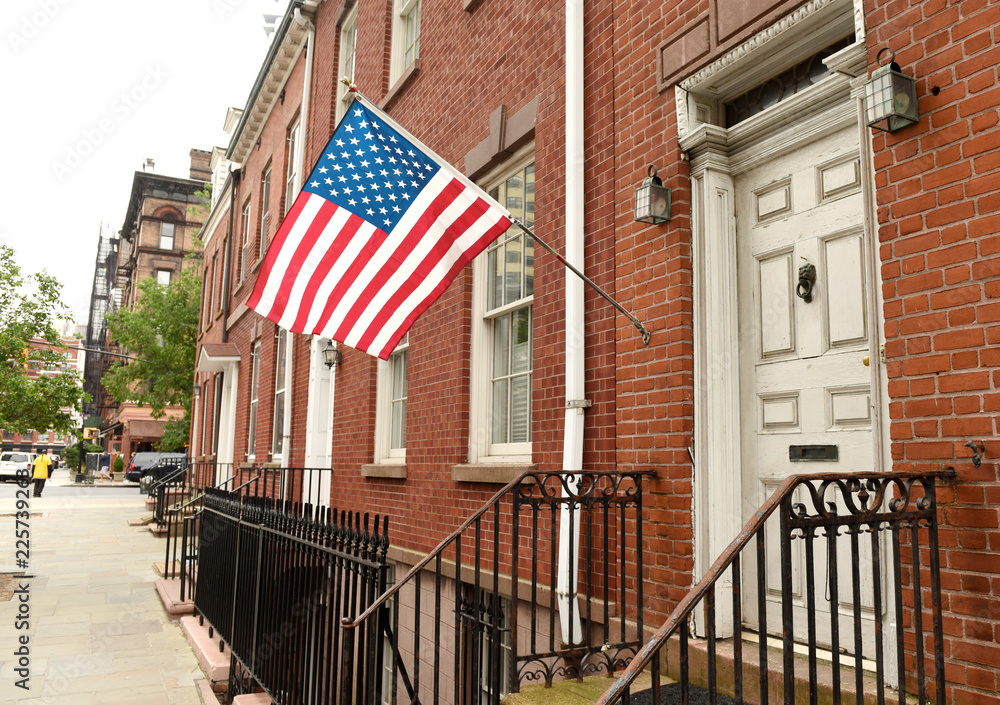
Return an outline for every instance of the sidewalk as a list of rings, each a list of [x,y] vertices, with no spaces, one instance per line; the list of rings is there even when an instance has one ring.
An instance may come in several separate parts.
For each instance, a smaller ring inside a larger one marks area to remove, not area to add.
[[[30,581],[15,580],[13,588],[28,583],[29,628],[17,629],[21,595],[5,593],[0,580],[0,703],[58,705],[110,705],[120,703],[151,705],[201,705],[195,681],[204,675],[177,622],[171,622],[154,588],[153,561],[163,561],[163,545],[144,527],[129,527],[126,520],[146,513],[142,495],[114,496],[109,492],[72,489],[68,473],[58,471],[39,498],[31,499],[30,536]],[[0,573],[21,572],[16,565],[15,484],[0,484]],[[30,691],[23,690],[15,685],[24,675],[16,673],[20,637],[29,638]]]

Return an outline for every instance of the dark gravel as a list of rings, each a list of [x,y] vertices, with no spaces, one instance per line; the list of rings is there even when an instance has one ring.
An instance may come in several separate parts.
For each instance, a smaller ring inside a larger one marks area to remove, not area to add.
[[[660,705],[679,705],[681,701],[681,688],[679,683],[671,683],[662,686],[660,690]],[[689,685],[689,705],[709,705],[708,690],[694,685]],[[652,689],[632,694],[629,705],[652,705]],[[735,705],[736,701],[727,696],[719,694],[716,701],[718,705]]]

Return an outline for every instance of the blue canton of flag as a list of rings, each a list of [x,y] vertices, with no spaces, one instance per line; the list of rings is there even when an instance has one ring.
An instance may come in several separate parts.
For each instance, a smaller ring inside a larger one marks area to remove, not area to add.
[[[372,223],[382,230],[390,231],[396,226],[406,209],[440,167],[388,125],[374,118],[362,107],[354,105],[338,127],[325,152],[303,190],[320,196]]]

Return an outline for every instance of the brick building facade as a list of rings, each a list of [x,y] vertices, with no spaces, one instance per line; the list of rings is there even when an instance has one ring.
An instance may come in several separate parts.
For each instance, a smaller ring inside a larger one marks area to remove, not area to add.
[[[129,308],[133,307],[140,293],[139,282],[152,276],[165,287],[192,261],[185,258],[195,249],[195,239],[202,225],[197,209],[203,198],[198,194],[205,188],[210,176],[210,153],[193,148],[190,152],[190,168],[188,178],[166,176],[155,173],[152,160],[147,161],[147,169],[135,172],[131,193],[117,246],[114,286],[117,290],[114,305]],[[96,394],[104,403],[99,409],[102,418],[101,439],[107,452],[124,454],[126,460],[137,452],[152,450],[155,443],[162,437],[164,418],[154,419],[148,406],[110,400],[101,387]],[[169,406],[165,411],[167,418],[183,416],[183,408]],[[111,356],[103,356],[101,362],[93,371],[98,375],[110,365]],[[123,352],[107,338],[107,330],[101,344],[116,352]],[[98,325],[104,327],[103,318]]]
[[[512,209],[559,251],[568,247],[564,6],[549,1],[518,10],[487,0],[462,7],[428,3],[420,10],[418,43],[405,42],[409,6],[292,1],[244,110],[228,117],[233,136],[225,155],[235,168],[215,202],[206,229],[205,282],[192,453],[224,464],[334,467],[332,482],[310,499],[391,516],[397,574],[436,544],[520,470],[562,467],[566,346],[584,350],[586,400],[582,462],[584,469],[654,468],[646,511],[646,624],[663,619],[785,475],[819,469],[892,471],[953,466],[959,475],[941,491],[947,678],[951,703],[998,702],[1000,487],[996,463],[997,367],[1000,202],[997,65],[1000,19],[992,3],[822,0],[708,0],[622,7],[608,1],[586,6],[583,31],[583,139],[568,149],[582,178],[584,271],[653,331],[649,345],[593,291],[584,293],[585,326],[567,335],[563,266],[521,238],[464,270],[385,363],[341,345],[339,366],[323,365],[324,339],[285,333],[244,306],[261,256],[347,104],[337,78],[345,74],[398,122]],[[866,127],[862,98],[865,83],[885,47],[916,84],[920,122],[889,135]],[[633,221],[633,193],[652,164],[672,191],[672,221],[659,226]],[[792,464],[792,447],[834,448],[836,464]],[[815,296],[803,296],[798,272],[808,264],[816,276]],[[985,461],[974,467],[969,442],[985,444]],[[504,373],[489,373],[504,349]],[[498,260],[508,266],[490,279]]]

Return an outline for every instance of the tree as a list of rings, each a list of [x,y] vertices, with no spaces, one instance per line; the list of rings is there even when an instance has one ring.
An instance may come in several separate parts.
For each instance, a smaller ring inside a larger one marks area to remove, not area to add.
[[[0,429],[24,433],[30,429],[72,432],[76,430],[72,412],[81,410],[84,397],[79,372],[67,371],[52,375],[29,376],[29,369],[61,369],[66,349],[53,325],[59,320],[71,320],[68,309],[61,300],[61,284],[50,274],[39,272],[25,276],[16,261],[13,249],[0,244],[0,362],[0,391]],[[47,345],[32,345],[32,339],[45,341]]]
[[[102,384],[116,401],[149,405],[153,418],[162,418],[170,406],[184,407],[184,416],[178,419],[168,419],[157,449],[166,452],[182,449],[188,443],[197,339],[201,283],[201,268],[192,263],[182,269],[179,275],[167,286],[162,286],[151,276],[139,282],[140,293],[133,309],[121,309],[108,315],[107,320],[111,338],[136,359],[118,362],[102,377]]]

